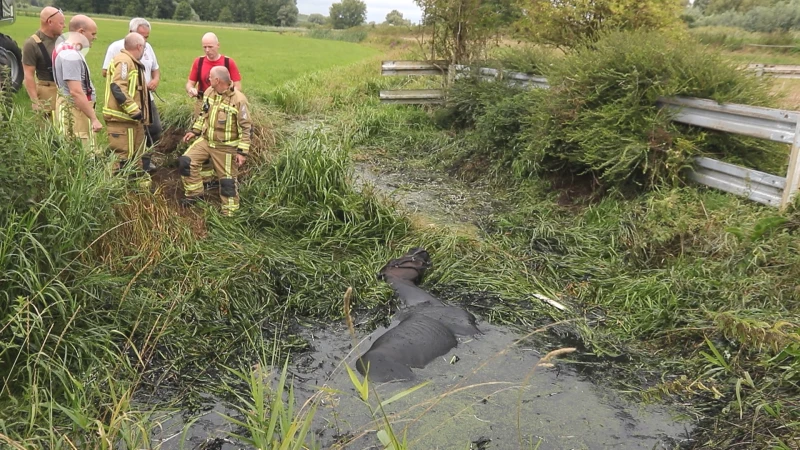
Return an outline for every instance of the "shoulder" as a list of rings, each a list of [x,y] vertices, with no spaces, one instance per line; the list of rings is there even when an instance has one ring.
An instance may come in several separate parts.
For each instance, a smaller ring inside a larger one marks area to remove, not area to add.
[[[208,87],[204,93],[204,97],[210,97],[215,95],[216,93],[213,87]]]
[[[233,97],[234,99],[237,103],[248,103],[248,101],[245,95],[240,91],[235,89]]]
[[[107,52],[119,52],[123,47],[124,49],[124,40],[119,40],[111,43],[108,47]]]

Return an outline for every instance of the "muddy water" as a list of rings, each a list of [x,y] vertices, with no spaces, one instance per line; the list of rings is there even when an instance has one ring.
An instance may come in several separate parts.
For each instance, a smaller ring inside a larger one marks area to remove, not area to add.
[[[479,321],[483,335],[460,339],[458,346],[423,369],[413,369],[418,380],[374,385],[368,397],[373,410],[379,402],[421,383],[426,383],[423,387],[385,406],[384,410],[398,436],[406,435],[410,449],[675,449],[688,433],[692,426],[676,419],[678,413],[662,406],[628,403],[611,388],[594,384],[576,373],[568,361],[555,360],[555,367],[536,366],[542,354],[521,334]],[[322,448],[380,448],[375,431],[385,427],[371,416],[370,409],[358,397],[342,362],[355,368],[355,361],[387,328],[381,328],[354,341],[343,327],[333,325],[327,329],[308,329],[304,333],[313,350],[296,356],[290,370],[295,376],[295,392],[300,404],[314,395],[320,403],[314,423],[314,433]],[[193,423],[177,413],[154,434],[154,444],[161,443],[161,449],[224,449],[247,448],[229,438],[228,432],[240,432],[219,414],[236,415],[234,410],[209,397],[209,408]],[[322,386],[341,393],[320,395]]]
[[[662,407],[627,403],[611,389],[595,385],[581,378],[567,363],[558,362],[551,368],[536,366],[542,355],[534,348],[518,344],[522,335],[483,322],[478,325],[485,334],[470,338],[461,338],[458,346],[423,369],[414,369],[417,381],[388,383],[376,386],[377,395],[382,401],[427,380],[425,386],[386,406],[384,410],[390,417],[395,432],[401,437],[406,432],[411,449],[487,448],[592,449],[614,448],[635,449],[672,448],[685,436],[688,425],[674,419],[675,412]],[[298,375],[310,378],[300,386],[309,394],[321,384],[347,393],[327,400],[318,412],[321,418],[317,432],[325,448],[331,447],[335,436],[364,436],[350,442],[345,448],[364,448],[376,444],[374,429],[382,425],[371,422],[369,409],[358,399],[346,372],[340,364],[352,346],[346,331],[322,331],[312,337],[313,351],[303,356],[295,370]],[[347,362],[354,368],[355,359],[386,329],[380,329],[359,343],[358,348],[349,355]],[[371,392],[370,399],[373,407],[378,403]]]

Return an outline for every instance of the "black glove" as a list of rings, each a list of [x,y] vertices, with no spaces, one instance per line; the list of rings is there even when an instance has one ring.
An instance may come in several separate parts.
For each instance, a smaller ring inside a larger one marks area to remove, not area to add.
[[[131,118],[137,121],[141,121],[143,119],[143,115],[141,111],[140,111],[133,115],[132,114]]]

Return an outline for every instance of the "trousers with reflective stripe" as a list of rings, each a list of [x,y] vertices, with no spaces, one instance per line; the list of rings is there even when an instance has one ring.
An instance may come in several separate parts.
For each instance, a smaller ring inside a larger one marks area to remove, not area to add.
[[[223,215],[231,215],[239,209],[238,181],[237,183],[238,167],[236,160],[236,147],[222,146],[211,147],[205,138],[200,138],[193,143],[183,155],[191,160],[189,167],[189,176],[182,175],[184,189],[186,198],[197,197],[204,193],[203,178],[201,171],[204,163],[210,162],[219,181],[219,192],[221,203],[221,208]]]
[[[69,138],[79,138],[85,150],[95,154],[99,154],[99,150],[97,146],[95,133],[92,131],[91,120],[81,111],[76,107],[72,101],[61,94],[57,95],[55,108],[53,112],[53,119],[54,127],[57,132]]]

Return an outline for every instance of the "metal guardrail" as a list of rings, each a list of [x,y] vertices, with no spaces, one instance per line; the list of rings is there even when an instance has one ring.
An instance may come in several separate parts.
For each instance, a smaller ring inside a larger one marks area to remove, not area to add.
[[[704,157],[696,157],[695,161],[694,170],[688,173],[688,178],[698,183],[740,196],[764,204],[780,207],[786,182],[785,178]]]
[[[383,61],[381,65],[381,72],[383,76],[402,75],[408,75],[412,76],[419,75],[447,75],[449,70],[448,62],[443,60],[429,61],[413,61],[397,60],[395,61]]]
[[[659,106],[666,107],[673,111],[674,115],[672,119],[677,122],[706,128],[770,140],[776,142],[790,144],[794,143],[795,133],[800,113],[794,111],[782,110],[735,104],[721,104],[712,100],[692,98],[662,98],[658,100]]]
[[[800,112],[734,104],[721,104],[713,100],[675,97],[677,98],[660,98],[656,104],[671,111],[673,121],[703,128],[759,138],[792,145],[786,178],[704,157],[695,158],[694,170],[687,176],[698,183],[751,199],[764,204],[785,208],[791,201],[800,188]],[[477,68],[477,77],[486,80],[501,80],[528,88],[549,88],[546,78],[487,68]],[[381,91],[381,101],[389,103],[443,103],[445,94],[443,90]],[[457,78],[468,75],[472,69],[466,66],[450,66],[447,73],[450,78]],[[418,62],[410,71],[420,72],[433,69],[424,62]],[[389,67],[385,73],[383,63],[382,75],[392,75],[401,73],[389,73]],[[796,68],[800,79],[800,66],[791,66]]]
[[[471,67],[463,65],[450,65],[445,61],[383,61],[381,65],[381,75],[386,76],[404,75],[409,76],[434,75],[445,76],[445,79],[458,79],[469,75],[473,71]],[[380,91],[380,100],[384,103],[420,104],[434,104],[445,103],[445,89],[426,89],[424,90],[386,90]],[[505,71],[489,68],[477,68],[477,76],[484,81],[502,80],[510,84],[524,88],[549,88],[545,77],[529,75],[524,73]]]
[[[380,99],[382,103],[407,104],[439,104],[443,102],[445,97],[444,91],[440,89],[424,89],[420,90],[404,90],[380,91]]]
[[[749,64],[746,69],[754,71],[756,76],[763,76],[767,75],[776,78],[790,78],[795,79],[800,78],[800,66],[796,65],[779,65],[757,64]]]
[[[800,187],[800,167],[798,167],[798,156],[800,152],[800,112],[734,104],[721,104],[711,100],[691,98],[663,98],[658,100],[659,105],[673,111],[672,121],[714,130],[754,137],[791,145],[790,162],[787,174],[785,178],[706,158],[699,160],[695,173],[689,177],[703,184],[746,197],[758,202],[784,208],[790,203]]]

